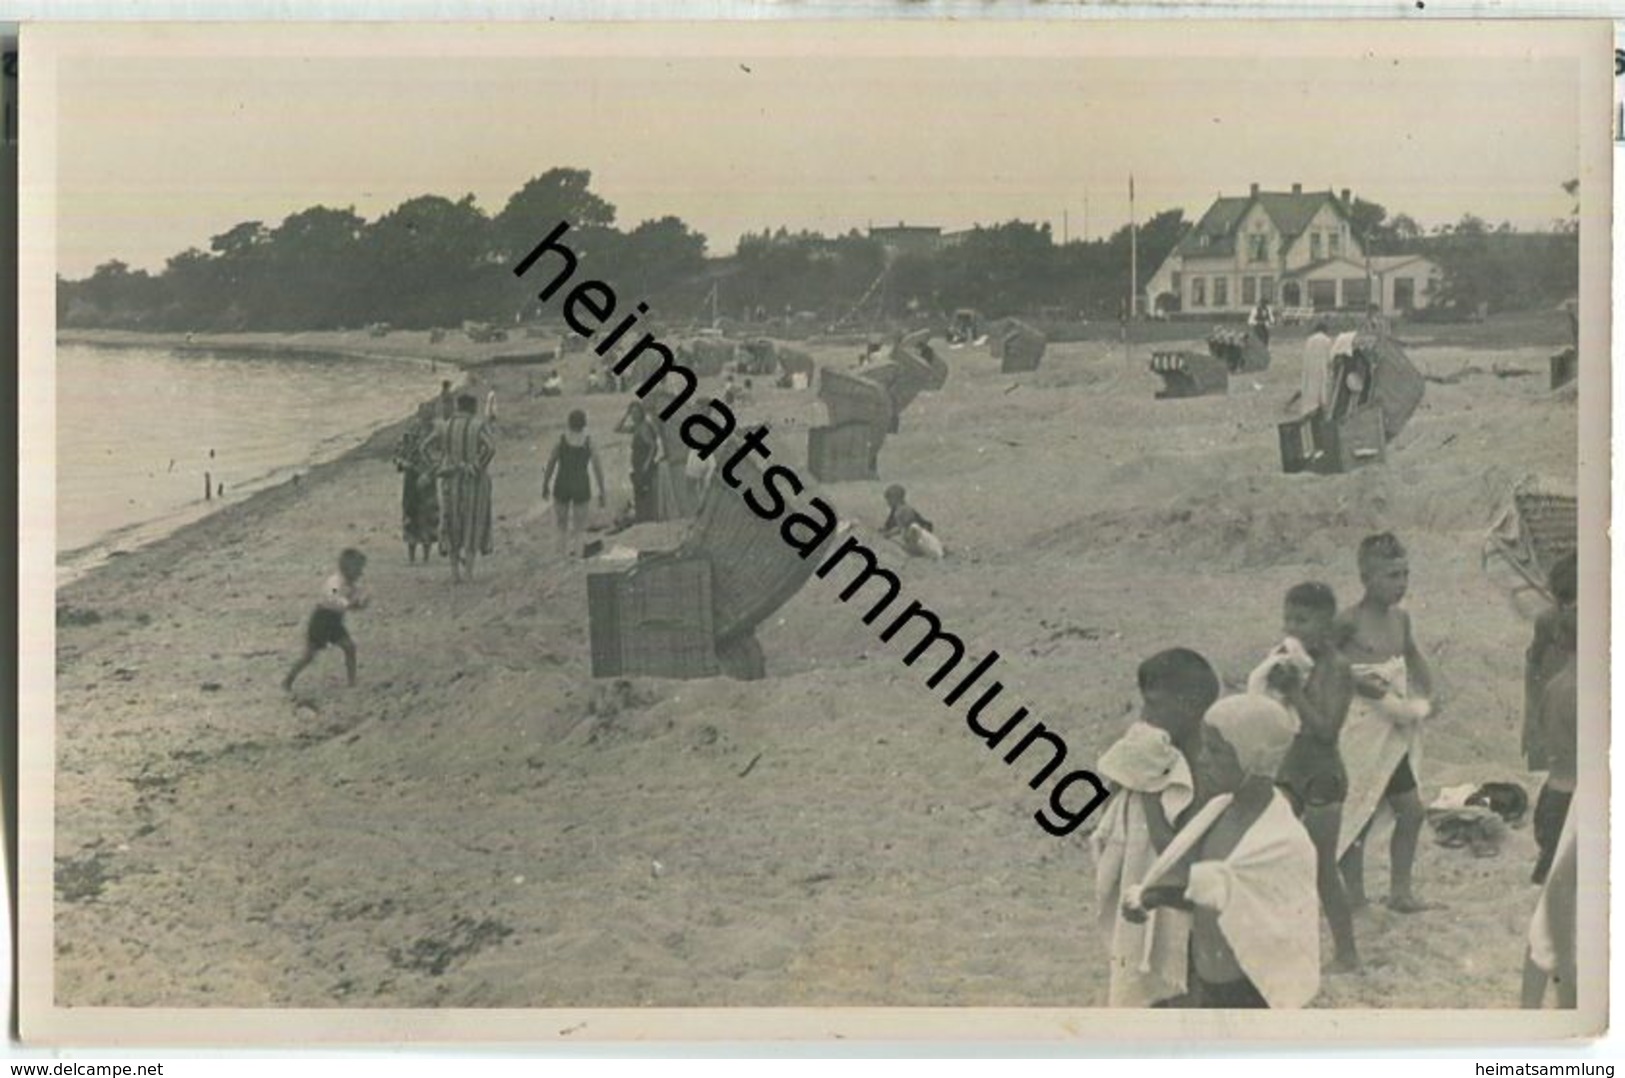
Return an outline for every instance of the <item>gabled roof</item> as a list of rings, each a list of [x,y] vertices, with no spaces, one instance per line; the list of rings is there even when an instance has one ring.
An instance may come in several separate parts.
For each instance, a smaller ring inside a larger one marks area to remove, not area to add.
[[[1222,257],[1234,254],[1237,228],[1253,204],[1261,206],[1287,245],[1303,233],[1320,208],[1329,203],[1340,216],[1347,217],[1342,205],[1330,191],[1303,193],[1265,192],[1243,197],[1219,197],[1199,221],[1187,231],[1176,248],[1177,253],[1190,257]]]

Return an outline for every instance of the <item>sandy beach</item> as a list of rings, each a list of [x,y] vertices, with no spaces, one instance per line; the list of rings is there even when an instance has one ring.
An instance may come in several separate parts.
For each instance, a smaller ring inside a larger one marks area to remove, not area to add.
[[[528,397],[529,367],[495,366],[474,375],[500,402],[495,547],[473,583],[453,588],[446,563],[406,564],[391,428],[339,459],[117,559],[57,592],[55,1001],[59,1006],[426,1007],[889,1005],[1101,1006],[1107,983],[1086,837],[1049,837],[1031,818],[1042,801],[906,668],[829,582],[815,578],[762,629],[766,681],[592,680],[584,564],[558,561],[541,472],[570,408],[584,407],[615,501],[629,498],[627,436],[613,433],[625,396]],[[1137,662],[1173,644],[1203,651],[1233,690],[1279,634],[1280,597],[1292,583],[1319,578],[1356,600],[1355,545],[1369,531],[1395,530],[1411,550],[1410,612],[1441,689],[1442,712],[1429,724],[1422,790],[1498,779],[1538,788],[1518,758],[1523,653],[1531,626],[1479,560],[1484,531],[1510,485],[1527,474],[1573,482],[1578,437],[1575,404],[1546,392],[1546,357],[1568,341],[1556,316],[1482,327],[1403,327],[1412,360],[1429,376],[1471,371],[1428,395],[1382,465],[1335,477],[1281,475],[1275,426],[1298,379],[1301,330],[1278,335],[1270,370],[1232,379],[1230,396],[1156,402],[1147,346],[1099,340],[1052,345],[1035,374],[1003,375],[984,349],[950,350],[947,386],[917,398],[880,454],[880,481],[834,484],[823,493],[974,650],[999,649],[1006,689],[1091,762],[1133,716]],[[1525,826],[1491,859],[1422,841],[1418,886],[1445,909],[1404,917],[1375,904],[1356,919],[1366,971],[1326,980],[1317,1007],[1513,1007],[1534,888],[1527,882],[1535,846]],[[372,605],[349,619],[361,656],[361,685],[346,690],[339,656],[324,654],[291,699],[279,690],[320,583],[345,545],[366,550]],[[553,347],[553,339],[430,346],[424,333],[200,337],[196,345],[278,347],[463,363]],[[773,453],[805,474],[806,428],[825,421],[815,394],[757,386],[744,415],[770,424]],[[901,482],[950,547],[945,562],[911,561],[876,537],[888,482]],[[1367,854],[1371,894],[1387,889],[1386,839]],[[811,346],[818,363],[848,365],[857,348]],[[582,386],[586,356],[561,362],[567,388]]]

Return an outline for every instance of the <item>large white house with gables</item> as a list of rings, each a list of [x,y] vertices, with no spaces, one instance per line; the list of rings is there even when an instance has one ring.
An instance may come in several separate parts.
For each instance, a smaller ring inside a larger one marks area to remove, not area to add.
[[[1148,282],[1146,300],[1152,313],[1235,314],[1250,310],[1261,297],[1278,308],[1363,311],[1374,302],[1389,316],[1428,306],[1442,276],[1438,265],[1420,255],[1367,257],[1349,216],[1350,192],[1303,192],[1301,184],[1293,184],[1290,192],[1266,192],[1255,183],[1246,197],[1219,197],[1196,224],[1189,229]]]

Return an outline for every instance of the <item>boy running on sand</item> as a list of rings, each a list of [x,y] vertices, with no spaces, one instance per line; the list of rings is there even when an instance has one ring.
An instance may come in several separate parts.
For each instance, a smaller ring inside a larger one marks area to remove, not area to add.
[[[1409,613],[1398,606],[1408,591],[1409,567],[1404,547],[1390,532],[1365,537],[1358,548],[1358,567],[1365,592],[1358,604],[1340,614],[1337,624],[1342,651],[1352,665],[1355,693],[1338,744],[1349,778],[1349,794],[1344,809],[1338,844],[1345,887],[1354,908],[1366,905],[1363,856],[1365,839],[1379,810],[1386,805],[1396,819],[1390,847],[1390,891],[1387,905],[1396,912],[1411,913],[1436,908],[1414,896],[1412,873],[1425,814],[1416,781],[1421,757],[1421,722],[1431,713],[1432,681],[1428,666],[1415,641]]]
[[[1285,595],[1283,618],[1285,635],[1297,640],[1314,665],[1306,678],[1293,664],[1278,664],[1269,674],[1269,685],[1294,711],[1301,726],[1280,768],[1277,782],[1286,789],[1315,847],[1317,858],[1317,887],[1334,942],[1334,960],[1325,970],[1330,973],[1349,972],[1359,967],[1350,905],[1337,867],[1337,848],[1348,779],[1337,743],[1354,693],[1352,669],[1335,644],[1336,598],[1330,586],[1313,581],[1294,586]]]
[[[1192,769],[1200,744],[1202,716],[1220,695],[1220,680],[1203,657],[1190,649],[1176,648],[1158,653],[1139,665],[1138,680],[1142,701],[1140,717],[1100,759],[1096,772],[1118,787],[1092,837],[1096,866],[1097,915],[1109,946],[1109,1007],[1153,1007],[1184,995],[1187,989],[1188,942],[1191,928],[1190,915],[1178,909],[1161,909],[1140,924],[1124,918],[1121,907],[1126,891],[1140,882],[1151,864],[1172,839],[1176,822],[1194,803],[1197,792]]]
[[[1149,909],[1176,908],[1192,911],[1191,956],[1195,1006],[1206,1008],[1299,1008],[1316,995],[1320,981],[1315,848],[1273,780],[1294,739],[1297,723],[1286,709],[1267,696],[1243,695],[1220,700],[1207,713],[1202,724],[1204,774],[1215,795],[1178,833],[1145,876],[1143,888],[1131,888],[1122,912],[1130,921],[1144,921]],[[1165,874],[1188,859],[1190,863],[1185,883],[1164,883]]]
[[[337,644],[344,653],[348,684],[352,687],[357,683],[357,651],[344,622],[345,612],[351,609],[363,609],[369,600],[360,585],[367,557],[358,549],[346,548],[339,556],[338,571],[326,580],[323,594],[307,623],[305,652],[284,678],[283,689],[291,692],[296,678],[330,644]]]

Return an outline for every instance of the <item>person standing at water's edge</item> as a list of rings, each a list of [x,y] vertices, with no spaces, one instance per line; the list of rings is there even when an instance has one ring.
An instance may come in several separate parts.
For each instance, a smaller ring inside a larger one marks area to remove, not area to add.
[[[338,558],[338,572],[327,578],[322,596],[307,623],[305,650],[284,678],[283,689],[291,692],[297,676],[313,662],[317,654],[331,644],[336,644],[344,652],[348,684],[353,687],[357,681],[357,652],[344,621],[346,611],[364,609],[369,599],[359,586],[366,564],[366,556],[355,548],[345,548]]]
[[[409,563],[416,563],[417,548],[421,545],[425,563],[429,558],[430,548],[437,542],[439,533],[439,497],[433,456],[435,433],[434,406],[425,405],[410,428],[402,436],[394,461],[397,470],[402,473],[402,535],[408,549]]]
[[[438,457],[439,473],[443,482],[442,541],[452,560],[453,582],[471,578],[477,556],[491,554],[492,490],[488,469],[497,449],[488,424],[477,415],[478,401],[473,395],[463,394],[456,401],[457,414],[445,425],[441,433]]]
[[[605,486],[599,462],[586,429],[587,419],[584,411],[576,408],[568,417],[568,429],[560,436],[546,467],[542,493],[545,501],[551,495],[555,503],[560,556],[579,554],[579,541],[591,496],[591,482],[596,481],[600,509],[606,504]]]

